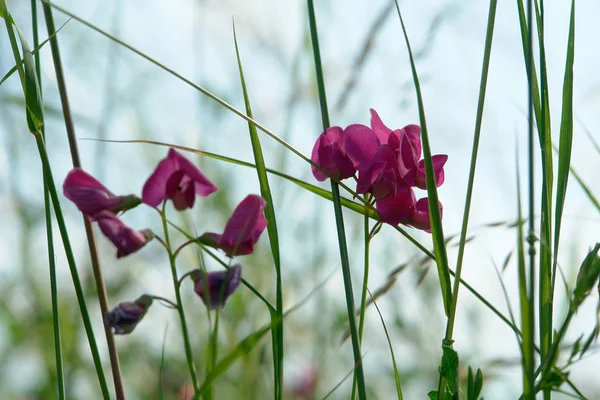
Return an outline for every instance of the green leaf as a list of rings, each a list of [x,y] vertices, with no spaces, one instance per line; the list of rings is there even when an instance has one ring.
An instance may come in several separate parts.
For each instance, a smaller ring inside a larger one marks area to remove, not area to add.
[[[440,373],[446,380],[450,391],[453,396],[457,392],[458,388],[458,373],[459,359],[458,354],[452,347],[444,345],[442,346],[443,352],[442,359],[440,367]]]
[[[481,392],[483,383],[483,377],[482,373],[480,369],[478,369],[474,377],[471,367],[469,365],[468,374],[467,396],[467,400],[477,400]]]
[[[428,396],[430,400],[438,400],[438,392],[439,391],[435,390],[427,393],[427,397]],[[444,397],[443,395],[444,400],[453,400],[453,396],[449,393],[448,392],[444,392]]]
[[[27,121],[28,127],[31,133],[35,133],[38,132],[43,124],[44,119],[42,99],[35,66],[31,50],[24,35],[19,28],[15,26],[19,36],[23,53],[24,63],[25,80],[24,85]]]

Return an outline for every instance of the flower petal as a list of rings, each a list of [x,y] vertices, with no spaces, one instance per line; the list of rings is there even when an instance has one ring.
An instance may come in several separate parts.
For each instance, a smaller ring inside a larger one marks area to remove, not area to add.
[[[372,162],[373,157],[376,155],[381,145],[381,143],[374,131],[365,125],[358,124],[354,124],[349,126],[344,130],[344,134],[342,140],[342,148],[354,165],[356,169],[360,170],[368,168]]]
[[[154,207],[158,206],[166,197],[166,191],[167,183],[172,174],[179,168],[179,165],[176,151],[171,148],[166,158],[160,161],[155,170],[145,183],[142,192],[142,199],[144,203]]]
[[[402,187],[397,190],[395,194],[383,198],[376,201],[376,208],[380,217],[381,221],[394,226],[406,220],[413,212],[415,204],[415,197],[412,188],[408,187]]]
[[[431,233],[430,216],[428,204],[428,198],[420,198],[416,203],[415,208],[415,212],[409,218],[406,223],[418,229]],[[440,215],[444,214],[443,213],[443,207],[440,201],[439,205],[440,209]]]
[[[392,130],[385,125],[382,121],[378,114],[374,109],[370,109],[371,117],[371,127],[374,132],[379,139],[381,144],[388,144],[388,138]]]
[[[445,177],[444,170],[443,168],[448,159],[448,156],[443,154],[432,156],[432,162],[434,170],[434,176],[436,183],[436,187],[440,186],[444,183]],[[426,178],[425,165],[424,160],[420,160],[417,166],[417,170],[415,182],[417,187],[426,190]]]
[[[226,225],[224,232],[218,243],[219,247],[224,250],[228,256],[243,255],[252,253],[254,244],[267,226],[267,222],[263,212],[266,205],[265,201],[260,195],[248,195],[236,208]]]
[[[200,170],[185,157],[175,150],[171,149],[174,152],[179,164],[179,167],[184,171],[185,175],[191,179],[195,184],[195,194],[205,197],[217,191],[218,187],[211,182]]]

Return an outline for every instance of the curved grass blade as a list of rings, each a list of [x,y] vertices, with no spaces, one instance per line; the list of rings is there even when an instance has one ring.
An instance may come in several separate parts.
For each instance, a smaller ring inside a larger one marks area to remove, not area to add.
[[[260,141],[256,127],[252,124],[248,123],[249,130],[255,162],[255,165],[259,181],[261,194],[266,201],[265,216],[268,222],[267,228],[276,274],[276,312],[271,315],[276,320],[281,319],[283,312],[283,297],[280,254],[277,224],[274,206],[262,150]],[[275,382],[274,399],[281,399],[283,394],[283,372],[284,338],[283,319],[282,322],[274,327],[272,332],[273,340],[273,351]],[[234,24],[233,30],[235,47],[241,84],[243,92],[246,111],[249,118],[253,118],[249,97],[244,77],[242,65],[238,46],[237,37]]]
[[[398,400],[402,400],[403,398],[401,384],[398,371],[392,344],[386,325],[380,310],[377,303],[369,290],[369,295],[371,298],[372,303],[375,307],[380,318],[382,325],[384,329],[388,346],[392,360],[395,381]]]
[[[430,218],[435,257],[443,300],[445,313],[448,318],[451,314],[452,292],[448,262],[441,219],[439,203],[436,184],[433,174],[433,168],[423,101],[417,71],[408,36],[397,0],[395,0],[396,6],[404,37],[408,50],[412,74],[416,92],[421,130],[422,145],[426,171],[426,184],[427,188]]]

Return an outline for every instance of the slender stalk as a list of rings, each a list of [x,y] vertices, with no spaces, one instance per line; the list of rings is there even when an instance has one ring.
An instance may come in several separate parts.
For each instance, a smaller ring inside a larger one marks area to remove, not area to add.
[[[42,6],[44,12],[51,48],[54,66],[62,107],[72,161],[73,167],[80,167],[81,165],[73,121],[70,108],[58,42],[55,34],[56,30],[51,7],[44,2]],[[96,288],[100,307],[103,318],[109,310],[108,299],[102,271],[94,232],[90,221],[84,215],[82,218],[84,223]],[[125,400],[125,395],[122,379],[117,349],[112,330],[103,323],[106,338],[114,384],[116,397],[119,400]]]
[[[529,223],[528,230],[527,241],[529,245],[529,285],[530,291],[528,316],[530,327],[533,333],[535,317],[535,301],[533,301],[533,292],[535,285],[535,258],[536,254],[535,243],[535,214],[534,205],[535,201],[534,174],[534,109],[533,105],[534,89],[533,60],[533,4],[532,0],[528,0],[527,9],[527,19],[528,31],[527,42],[528,44],[526,57],[527,61],[528,91],[528,174],[529,192],[528,211],[529,215],[528,222]],[[543,359],[545,353],[544,344],[540,343],[540,354]],[[528,369],[534,368],[534,359],[528,362]],[[528,387],[531,385],[531,375],[528,370]],[[531,399],[535,399],[535,394],[530,392]],[[530,357],[531,349],[526,348]],[[544,280],[540,277],[540,283]],[[540,329],[540,335],[542,335],[542,329]]]
[[[52,223],[51,201],[48,189],[47,177],[44,175],[43,179],[44,187],[44,204],[49,267],[51,299],[55,356],[58,399],[65,400],[65,391],[60,326],[58,298],[54,244],[54,239]],[[39,39],[37,13],[37,4],[36,0],[31,0],[32,16],[33,38],[34,49],[39,46]],[[40,97],[42,97],[42,91],[41,72],[39,52],[36,52],[34,56],[39,85]],[[41,130],[42,139],[45,139],[45,127],[42,123]]]
[[[362,348],[362,342],[366,309],[366,305],[368,289],[368,282],[370,259],[370,242],[372,237],[372,233],[369,228],[369,219],[368,213],[365,213],[364,218],[364,224],[363,228],[365,249],[364,250],[364,268],[362,286],[362,291],[359,318],[359,326],[358,330],[359,338],[359,342]],[[356,386],[357,382],[355,377],[353,381],[352,398],[355,399]],[[369,204],[368,198],[366,199],[367,204]]]
[[[166,214],[164,206],[161,213],[164,235],[172,276],[173,284],[176,297],[177,310],[179,315],[183,334],[184,346],[188,367],[192,381],[194,392],[197,395],[199,391],[198,381],[194,364],[188,329],[183,308],[178,277],[177,278],[176,261],[171,245]]]
[[[334,209],[342,268],[349,325],[350,332],[355,365],[354,373],[357,381],[358,395],[359,399],[366,400],[366,388],[363,369],[359,337],[356,325],[355,316],[355,310],[347,245],[341,205],[339,185],[331,179],[331,189],[333,197]],[[316,20],[313,0],[308,0],[308,9],[311,39],[315,63],[317,84],[318,88],[323,127],[323,129],[328,129],[330,125],[324,80],[320,52]]]
[[[104,399],[108,400],[110,398],[95,338],[85,300],[85,296],[83,291],[71,246],[66,226],[60,205],[56,188],[52,175],[49,161],[44,142],[41,132],[36,132],[35,137],[40,157],[44,170],[44,175],[47,180],[48,188],[53,205],[57,221],[74,286],[78,303],[80,308],[82,318],[87,337],[102,393]]]

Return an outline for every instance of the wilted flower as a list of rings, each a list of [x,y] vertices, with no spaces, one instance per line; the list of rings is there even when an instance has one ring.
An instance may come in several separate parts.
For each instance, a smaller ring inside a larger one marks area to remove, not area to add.
[[[113,214],[107,211],[103,211],[98,214],[95,217],[102,232],[117,248],[117,259],[135,252],[141,248],[154,237],[153,232],[148,229],[138,231],[131,228],[126,225],[117,217]]]
[[[115,214],[135,207],[142,202],[136,195],[118,196],[115,195],[96,179],[80,168],[73,168],[67,175],[63,184],[63,192],[65,196],[75,204],[80,211],[93,221],[96,214],[102,211],[109,211]]]
[[[131,333],[144,316],[152,303],[153,297],[149,295],[142,295],[133,302],[124,302],[119,304],[113,309],[105,314],[105,325],[114,329],[114,334],[127,334]]]
[[[197,239],[203,244],[223,250],[230,257],[251,254],[256,243],[267,225],[267,221],[263,211],[266,205],[265,199],[258,195],[248,195],[236,208],[226,225],[223,234],[219,234],[210,232],[205,233]]]
[[[190,273],[191,278],[194,282],[194,290],[210,310],[219,309],[223,308],[228,298],[235,290],[239,285],[241,281],[241,265],[237,264],[224,271],[212,272],[206,273],[199,269],[195,270]]]
[[[312,150],[311,160],[331,176],[331,178],[337,181],[354,176],[356,169],[352,161],[346,154],[342,147],[343,137],[352,131],[359,131],[363,129],[370,129],[362,125],[351,125],[344,130],[338,126],[334,126],[327,129],[319,136]],[[313,165],[312,170],[313,174],[317,180],[322,181],[326,180],[328,176]]]
[[[142,198],[143,202],[151,206],[156,207],[165,199],[172,199],[174,206],[177,210],[182,210],[193,207],[196,195],[207,196],[219,190],[200,170],[176,150],[171,148],[168,153],[167,157],[160,162],[153,173],[148,179],[144,185],[142,193]]]

